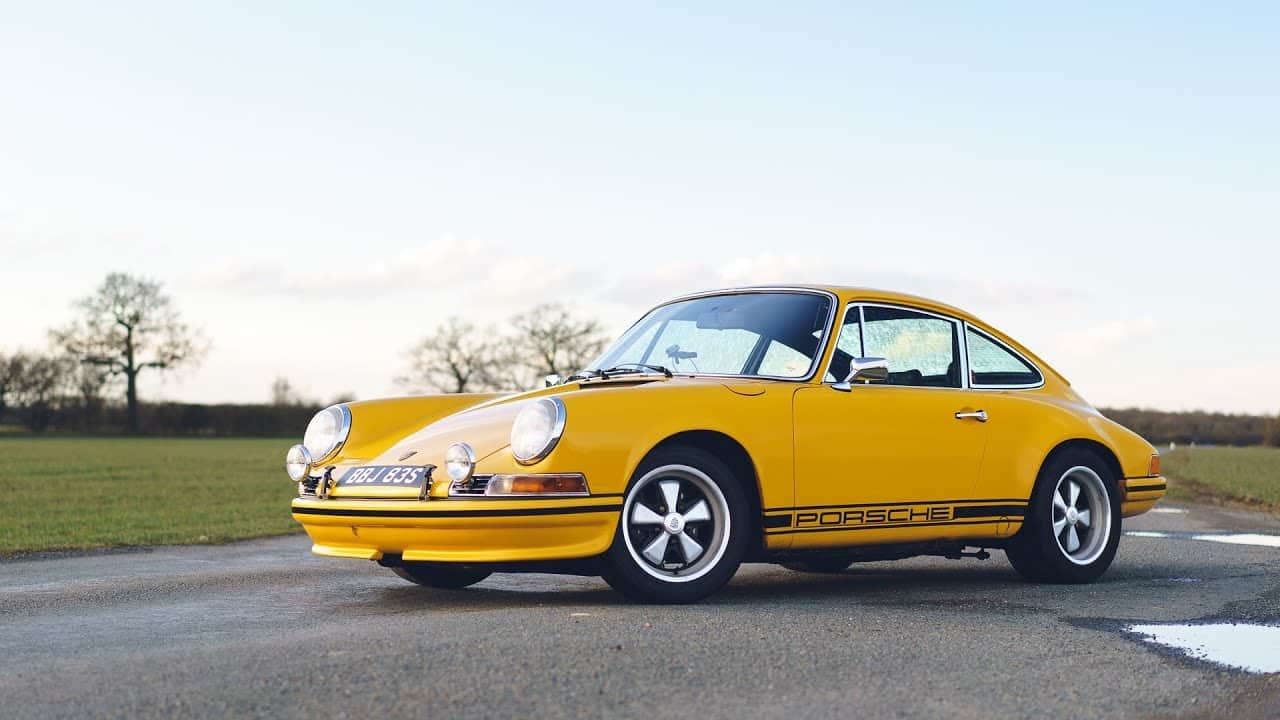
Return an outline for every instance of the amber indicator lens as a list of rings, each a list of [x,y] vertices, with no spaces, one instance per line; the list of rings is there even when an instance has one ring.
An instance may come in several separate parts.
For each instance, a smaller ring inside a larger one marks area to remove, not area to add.
[[[579,474],[539,474],[537,475],[495,475],[489,481],[486,487],[486,495],[494,496],[511,495],[587,495],[588,491],[585,477]]]
[[[1156,454],[1151,457],[1148,476],[1158,476],[1161,472],[1161,468],[1160,455]]]

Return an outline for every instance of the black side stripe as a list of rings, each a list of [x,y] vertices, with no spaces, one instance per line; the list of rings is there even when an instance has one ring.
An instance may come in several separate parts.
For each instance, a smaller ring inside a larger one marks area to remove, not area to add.
[[[1021,517],[1025,515],[1026,505],[984,505],[982,506],[962,506],[953,508],[953,517],[962,518],[1014,516]]]
[[[764,512],[774,512],[808,510],[837,510],[850,508],[912,506],[929,505],[959,505],[966,504],[970,505],[984,503],[988,504],[995,503],[1016,504],[1025,506],[1027,502],[1026,498],[1005,498],[1001,499],[965,499],[943,500],[926,500],[891,502],[878,502],[854,504],[765,508]]]
[[[792,514],[780,515],[766,516],[764,520],[764,526],[769,529],[776,528],[783,528],[790,527],[792,523]]]
[[[1137,485],[1133,484],[1129,484],[1127,488],[1129,492],[1142,492],[1161,491],[1165,490],[1167,486],[1165,482]]]
[[[512,517],[523,516],[564,515],[586,513],[617,512],[621,505],[592,505],[560,508],[527,508],[496,510],[407,510],[324,508],[293,508],[292,512],[297,515],[369,517],[420,518]]]
[[[805,529],[796,529],[784,530],[768,533],[772,535],[829,532],[840,532],[864,530],[875,530],[911,528],[933,526],[993,525],[999,523],[999,517],[980,520],[948,521],[934,522],[906,523],[864,525],[832,527],[820,527]]]

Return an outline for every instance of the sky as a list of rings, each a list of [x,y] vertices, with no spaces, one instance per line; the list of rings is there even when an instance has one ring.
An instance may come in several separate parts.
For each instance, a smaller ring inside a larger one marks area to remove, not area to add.
[[[0,4],[0,351],[44,348],[47,330],[73,318],[72,304],[116,270],[157,279],[213,342],[201,366],[172,377],[142,377],[143,398],[209,402],[266,402],[272,380],[282,375],[313,397],[392,395],[408,347],[453,314],[492,326],[540,301],[561,301],[618,333],[655,303],[689,291],[741,284],[800,282],[863,285],[923,294],[965,308],[1026,344],[1095,405],[1274,413],[1280,410],[1280,334],[1271,329],[1280,299],[1280,46],[1277,4],[1131,3],[1122,8],[980,3],[536,3],[11,2]]]

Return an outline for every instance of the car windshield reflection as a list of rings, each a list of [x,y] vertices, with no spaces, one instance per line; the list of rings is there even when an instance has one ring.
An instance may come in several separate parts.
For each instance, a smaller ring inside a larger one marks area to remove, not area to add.
[[[697,297],[660,306],[641,319],[589,366],[592,372],[614,368],[663,368],[679,374],[694,374],[771,377],[800,380],[811,376],[821,352],[832,312],[832,299],[824,293],[761,291]]]

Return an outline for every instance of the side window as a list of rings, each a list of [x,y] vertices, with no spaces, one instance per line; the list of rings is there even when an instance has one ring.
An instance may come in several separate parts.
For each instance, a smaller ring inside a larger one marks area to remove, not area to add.
[[[971,382],[974,387],[989,386],[1012,386],[1037,385],[1043,381],[1039,371],[1003,345],[981,332],[969,326],[966,335]]]
[[[842,380],[847,376],[851,358],[863,357],[859,307],[855,305],[848,308],[841,326],[838,330],[836,345],[829,368],[824,378],[824,382],[834,383]]]
[[[885,357],[889,364],[889,377],[886,383],[892,385],[961,388],[957,322],[915,311],[898,308],[866,306],[864,310],[863,343],[866,356]]]

